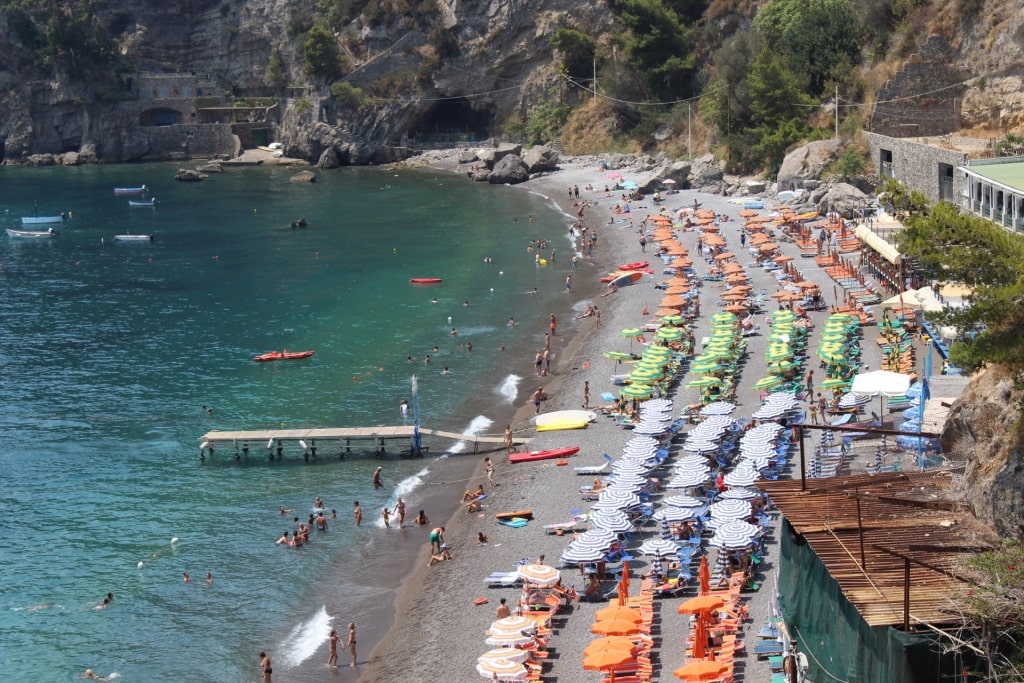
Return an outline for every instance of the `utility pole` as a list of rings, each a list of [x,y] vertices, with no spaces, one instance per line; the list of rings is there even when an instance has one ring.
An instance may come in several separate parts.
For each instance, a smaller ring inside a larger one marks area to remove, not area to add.
[[[592,99],[596,100],[597,90],[596,62],[596,54],[593,59],[593,95]]]
[[[692,149],[691,124],[692,104],[688,101],[688,112],[687,143],[687,147],[688,157],[692,160]]]
[[[834,101],[835,111],[834,113],[835,117],[835,139],[839,139],[839,104],[838,87],[838,83],[835,87],[835,97]]]

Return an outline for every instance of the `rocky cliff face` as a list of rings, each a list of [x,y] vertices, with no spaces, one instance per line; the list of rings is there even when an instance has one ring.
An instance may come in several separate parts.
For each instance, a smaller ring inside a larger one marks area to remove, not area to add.
[[[952,410],[942,437],[943,450],[951,459],[965,462],[965,497],[977,518],[993,527],[1002,537],[1024,540],[1024,451],[1019,412],[1022,394],[1014,389],[1012,377],[1001,367],[990,367],[977,374]]]

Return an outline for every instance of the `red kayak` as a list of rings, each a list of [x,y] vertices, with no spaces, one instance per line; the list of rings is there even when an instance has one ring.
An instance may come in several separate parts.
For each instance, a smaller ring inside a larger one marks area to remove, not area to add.
[[[410,283],[419,284],[435,284],[444,282],[442,278],[410,278],[409,281]]]
[[[619,268],[622,271],[639,271],[644,269],[649,266],[649,261],[644,261],[642,262],[636,262],[620,265]]]
[[[566,447],[544,450],[518,453],[514,453],[509,456],[509,462],[514,463],[529,462],[550,459],[556,459],[573,455],[580,451],[580,446],[570,446]]]
[[[293,360],[311,357],[315,352],[311,350],[296,352],[289,352],[285,350],[283,351],[274,351],[255,356],[253,361],[260,362],[264,362],[282,360]]]

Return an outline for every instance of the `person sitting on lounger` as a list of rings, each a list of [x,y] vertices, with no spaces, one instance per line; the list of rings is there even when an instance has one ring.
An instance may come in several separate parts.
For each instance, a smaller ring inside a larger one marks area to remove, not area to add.
[[[591,489],[592,492],[599,492],[604,486],[600,478],[595,478],[592,484]]]

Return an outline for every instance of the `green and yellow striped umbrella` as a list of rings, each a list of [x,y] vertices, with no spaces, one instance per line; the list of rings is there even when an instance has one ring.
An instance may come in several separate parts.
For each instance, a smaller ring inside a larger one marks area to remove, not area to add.
[[[776,375],[770,375],[761,379],[753,385],[753,389],[766,389],[775,387],[780,385],[784,382],[783,378]]]
[[[661,316],[660,320],[664,323],[670,325],[678,325],[684,322],[683,316],[676,314]]]
[[[839,388],[848,386],[851,381],[840,378],[831,377],[826,379],[819,384],[819,387],[824,389]]]
[[[687,383],[686,387],[693,388],[700,388],[712,386],[717,386],[722,384],[724,380],[709,376],[704,376],[702,377],[696,378]]]
[[[662,327],[656,331],[655,336],[657,339],[665,341],[677,341],[681,339],[683,335],[683,330],[679,328],[670,328]]]
[[[620,396],[621,396],[631,399],[642,399],[649,398],[653,392],[653,387],[645,384],[631,384],[623,387],[620,391]]]

